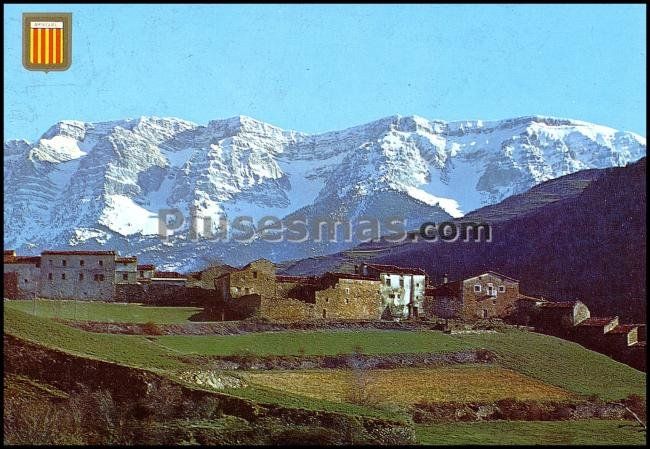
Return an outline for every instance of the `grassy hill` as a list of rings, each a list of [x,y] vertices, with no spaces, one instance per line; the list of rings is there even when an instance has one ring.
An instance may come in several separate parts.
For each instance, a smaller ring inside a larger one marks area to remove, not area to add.
[[[496,363],[478,366],[466,365],[441,367],[374,370],[371,374],[372,387],[383,400],[376,403],[358,403],[347,396],[358,379],[347,369],[318,370],[223,372],[243,379],[248,384],[241,388],[226,388],[221,392],[270,407],[283,407],[309,413],[332,412],[361,417],[372,417],[410,423],[409,404],[420,397],[434,401],[471,401],[503,398],[571,400],[593,394],[605,400],[622,399],[631,394],[645,395],[645,374],[571,342],[516,329],[497,333],[451,335],[436,331],[365,330],[361,331],[298,331],[264,332],[223,336],[148,336],[90,333],[47,318],[31,315],[5,303],[3,321],[5,334],[88,359],[106,361],[153,372],[181,382],[182,374],[210,371],[210,357],[241,354],[276,355],[333,355],[360,352],[371,355],[410,353],[441,353],[484,348],[496,354]],[[525,435],[540,435],[548,442],[588,443],[596,440],[588,433],[593,431],[601,442],[637,444],[640,436],[631,422],[585,420],[566,423],[545,423],[507,422],[424,424],[415,427],[420,442],[443,444],[482,442],[526,443],[532,439]],[[65,395],[36,379],[12,377],[10,391],[27,391],[45,398],[61,397]],[[123,305],[102,305],[106,316],[115,317],[118,312],[112,311]],[[164,312],[152,307],[151,315],[160,319],[169,319]],[[194,386],[209,390],[208,386]]]

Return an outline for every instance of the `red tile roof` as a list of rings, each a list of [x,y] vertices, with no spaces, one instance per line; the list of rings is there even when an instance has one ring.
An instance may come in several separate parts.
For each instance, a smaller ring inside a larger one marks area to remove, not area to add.
[[[375,270],[388,273],[409,274],[422,275],[426,275],[425,271],[419,268],[405,267],[399,267],[394,265],[378,264],[366,264],[367,267],[377,269]]]
[[[41,260],[41,256],[5,256],[3,262],[6,264],[32,264],[36,265],[40,264]]]
[[[637,329],[639,327],[637,325],[629,324],[622,324],[609,331],[610,334],[626,334],[633,330],[633,329]]]
[[[156,267],[152,264],[140,264],[142,265],[137,265],[137,269],[140,270],[154,270],[155,268]]]
[[[120,257],[116,258],[116,263],[128,263],[135,262],[137,261],[137,257],[133,256],[129,257]]]
[[[539,307],[548,308],[572,308],[576,305],[576,301],[549,301],[539,305]]]
[[[314,276],[302,276],[280,275],[276,275],[276,281],[282,283],[287,283],[292,282],[306,284],[313,284],[317,282],[318,278]]]
[[[158,278],[185,278],[185,276],[177,272],[170,272],[156,271],[153,277]]]
[[[109,251],[87,251],[84,250],[80,251],[43,251],[42,254],[53,255],[97,255],[108,256],[117,254],[113,250]]]
[[[14,250],[4,250],[4,255],[14,255],[15,257],[16,251]]]
[[[349,273],[337,272],[326,272],[322,277],[324,278],[329,277],[333,277],[337,279],[348,279],[361,280],[378,281],[375,277]]]
[[[591,317],[579,323],[579,325],[584,326],[604,326],[611,323],[611,322],[617,318],[618,317]]]

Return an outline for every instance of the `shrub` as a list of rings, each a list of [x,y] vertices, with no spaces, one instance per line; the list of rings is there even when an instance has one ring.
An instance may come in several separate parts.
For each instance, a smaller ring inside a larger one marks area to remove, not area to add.
[[[151,321],[148,322],[142,325],[142,330],[144,334],[149,335],[162,335],[163,333],[159,326],[155,323]]]

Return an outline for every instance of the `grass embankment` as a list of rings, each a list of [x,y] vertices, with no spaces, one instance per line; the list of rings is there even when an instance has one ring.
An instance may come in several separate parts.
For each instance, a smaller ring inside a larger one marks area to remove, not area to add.
[[[415,426],[418,443],[432,445],[465,445],[469,444],[486,445],[535,445],[539,444],[558,445],[584,445],[588,444],[599,445],[645,445],[645,433],[636,423],[629,421],[619,421],[597,420],[592,419],[575,421],[503,421],[460,423],[456,422],[450,423]]]
[[[111,303],[91,301],[53,300],[38,299],[38,300],[4,300],[5,311],[8,308],[14,309],[45,318],[59,318],[69,320],[130,323],[144,323],[151,322],[159,324],[178,324],[188,322],[189,317],[202,311],[202,308],[190,307],[157,307],[126,303]]]
[[[26,315],[5,303],[4,330],[16,336],[74,353],[143,368],[173,371],[179,369],[198,368],[178,359],[182,355],[230,355],[248,352],[259,355],[327,355],[351,353],[358,350],[368,354],[435,352],[449,352],[477,348],[486,348],[497,353],[499,365],[557,387],[583,395],[594,394],[607,400],[624,398],[630,394],[645,396],[645,374],[600,354],[588,350],[574,343],[549,336],[516,330],[498,333],[451,335],[436,331],[381,331],[377,330],[351,331],[267,332],[228,336],[169,336],[151,337],[89,333],[42,318]]]
[[[367,354],[409,353],[426,352],[448,352],[479,348],[489,349],[497,354],[499,365],[581,395],[595,394],[606,400],[620,399],[632,394],[638,394],[645,397],[645,373],[613,360],[606,356],[586,349],[578,344],[546,335],[517,330],[496,333],[451,335],[436,331],[391,331],[366,330],[356,331],[270,332],[228,336],[163,336],[155,339],[162,346],[185,354],[210,355],[229,355],[246,352],[258,355],[313,355],[318,354],[327,355],[351,353],[358,349]]]
[[[3,320],[4,332],[19,338],[38,343],[50,348],[58,349],[78,355],[119,363],[129,366],[157,370],[172,370],[182,368],[183,364],[172,350],[166,349],[150,341],[145,336],[134,336],[92,333],[79,330],[53,321],[48,319],[30,315],[9,307],[5,307]]]

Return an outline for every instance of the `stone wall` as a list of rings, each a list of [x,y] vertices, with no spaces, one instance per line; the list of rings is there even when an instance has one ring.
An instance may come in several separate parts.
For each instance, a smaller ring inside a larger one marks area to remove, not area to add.
[[[5,263],[3,266],[4,273],[15,273],[16,283],[16,291],[11,293],[14,295],[14,299],[31,299],[40,295],[40,275],[41,271],[39,265],[32,263]]]
[[[268,298],[264,297],[261,302],[260,312],[260,316],[269,319],[283,321],[281,320],[292,321],[310,319],[314,318],[314,304],[304,302],[297,299],[283,298]]]
[[[349,279],[341,278],[335,283],[321,290],[315,292],[315,317],[325,319],[380,319],[383,311],[382,304],[382,299],[380,293],[380,281]]]

